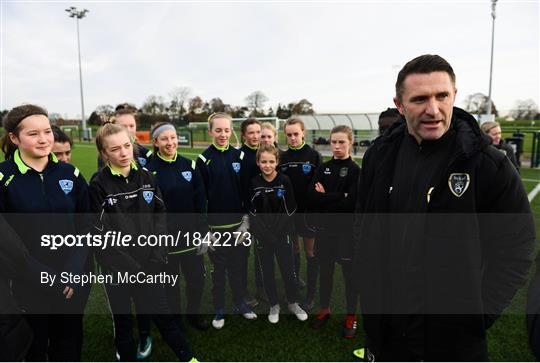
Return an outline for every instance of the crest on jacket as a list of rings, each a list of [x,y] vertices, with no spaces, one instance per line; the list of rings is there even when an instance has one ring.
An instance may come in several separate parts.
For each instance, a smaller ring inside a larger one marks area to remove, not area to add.
[[[304,174],[308,174],[311,170],[311,165],[309,164],[304,164],[303,163],[302,168]]]
[[[470,178],[469,174],[465,173],[453,173],[449,175],[448,184],[451,192],[457,197],[461,197],[465,192],[468,188],[470,184]]]
[[[278,188],[280,189],[277,189],[276,193],[278,198],[284,198],[285,193],[285,189],[284,189]]]
[[[239,162],[233,162],[232,164],[233,170],[237,173],[239,172],[241,167]]]
[[[73,181],[71,180],[67,180],[63,179],[65,180],[59,180],[59,185],[66,195],[70,193],[72,191],[73,187]]]
[[[342,167],[339,172],[339,176],[342,177],[346,177],[348,174],[348,168],[346,167]]]
[[[139,164],[144,167],[146,165],[147,161],[145,158],[141,157],[137,157]]]
[[[192,179],[192,172],[190,171],[184,171],[181,173],[184,178],[187,182],[190,182]]]
[[[153,198],[154,193],[151,191],[143,191],[143,197],[145,201],[149,204],[150,204]]]

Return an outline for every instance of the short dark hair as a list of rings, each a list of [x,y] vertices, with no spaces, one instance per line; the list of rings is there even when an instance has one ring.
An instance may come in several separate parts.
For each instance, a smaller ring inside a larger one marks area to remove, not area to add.
[[[136,123],[138,121],[137,118],[137,108],[132,104],[126,102],[118,105],[115,108],[114,116],[128,115],[132,115],[135,119]]]
[[[405,65],[399,72],[395,86],[396,96],[397,99],[401,100],[403,92],[403,84],[407,76],[411,74],[426,74],[439,71],[448,73],[453,84],[455,85],[456,77],[452,67],[446,60],[438,55],[425,54],[417,57],[405,64]]]
[[[59,127],[56,125],[52,125],[51,128],[53,132],[54,138],[54,142],[64,143],[68,142],[71,146],[73,146],[73,142],[69,136]]]
[[[380,134],[384,133],[386,130],[401,118],[401,114],[399,112],[397,108],[387,108],[386,110],[380,113],[378,121],[379,131]]]
[[[261,125],[261,123],[255,118],[248,118],[241,123],[241,134],[244,135],[247,130],[248,126],[255,124]]]

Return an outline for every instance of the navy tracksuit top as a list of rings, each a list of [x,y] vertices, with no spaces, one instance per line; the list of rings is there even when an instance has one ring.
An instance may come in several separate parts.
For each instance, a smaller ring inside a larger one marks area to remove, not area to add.
[[[228,145],[224,148],[220,148],[212,144],[197,158],[197,167],[200,171],[204,181],[207,197],[208,225],[212,228],[231,228],[240,224],[244,213],[242,183],[244,170],[244,152],[243,152]]]
[[[26,165],[22,159],[18,149],[12,158],[0,163],[0,211],[18,234],[30,253],[29,269],[33,276],[41,271],[52,273],[66,272],[81,273],[85,267],[88,254],[88,247],[60,247],[56,250],[41,246],[42,235],[50,234],[55,235],[80,234],[88,233],[90,228],[90,221],[85,213],[90,212],[89,199],[87,183],[77,168],[72,165],[59,161],[52,152],[49,157],[49,161],[44,170],[39,172]]]
[[[163,197],[167,211],[169,233],[177,233],[181,231],[182,235],[186,232],[196,232],[207,233],[207,228],[205,215],[206,209],[206,196],[204,182],[200,170],[196,166],[196,161],[187,159],[177,153],[173,159],[169,160],[163,158],[157,152],[147,165],[147,169],[155,176],[158,185]],[[179,248],[169,248],[169,254],[182,250],[188,246],[179,246]]]

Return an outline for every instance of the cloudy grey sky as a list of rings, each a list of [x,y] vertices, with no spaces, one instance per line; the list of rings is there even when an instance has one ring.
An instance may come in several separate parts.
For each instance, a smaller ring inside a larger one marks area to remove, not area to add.
[[[286,1],[186,2],[12,2],[1,0],[1,67],[0,109],[7,109],[26,102],[43,105],[53,112],[75,116],[80,113],[80,105],[75,21],[63,10],[71,5],[91,10],[80,23],[86,115],[99,105],[130,101],[140,106],[150,94],[167,96],[174,87],[186,86],[205,100],[220,96],[225,103],[243,106],[245,97],[254,90],[261,90],[269,97],[268,107],[308,98],[317,112],[377,112],[392,105],[393,87],[398,70],[410,59],[424,53],[440,54],[452,64],[457,75],[458,106],[469,93],[488,92],[491,28],[491,1],[382,1],[290,2]],[[499,0],[497,4],[494,63],[493,99],[500,111],[513,108],[516,100],[531,98],[539,104],[539,1]]]

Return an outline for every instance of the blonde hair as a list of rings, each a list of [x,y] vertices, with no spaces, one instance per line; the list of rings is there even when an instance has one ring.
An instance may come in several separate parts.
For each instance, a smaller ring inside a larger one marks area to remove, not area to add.
[[[256,156],[256,161],[259,161],[260,159],[261,154],[264,152],[266,152],[274,155],[276,159],[276,163],[279,162],[279,152],[277,148],[275,146],[271,145],[263,144],[265,145],[260,145],[260,146],[257,151]]]
[[[483,123],[479,126],[484,133],[489,134],[489,133],[492,129],[496,127],[500,127],[500,124],[497,122],[492,121],[488,121]]]
[[[353,141],[353,133],[351,127],[350,127],[346,125],[337,125],[331,130],[330,135],[334,134],[335,133],[345,133],[352,144]]]
[[[129,139],[132,144],[134,141],[132,137],[126,128],[120,125],[114,124],[110,122],[107,122],[97,130],[96,135],[96,143],[97,149],[99,153],[104,153],[106,145],[105,144],[105,137],[116,134],[121,132],[125,132]]]
[[[272,131],[274,135],[274,137],[277,137],[277,132],[274,126],[269,122],[265,122],[261,124],[261,129],[268,129]]]
[[[226,113],[217,112],[219,113],[214,113],[208,116],[208,126],[209,130],[211,130],[213,126],[213,121],[218,118],[223,118],[229,120],[231,128],[232,128],[232,119],[231,115],[230,115]]]

